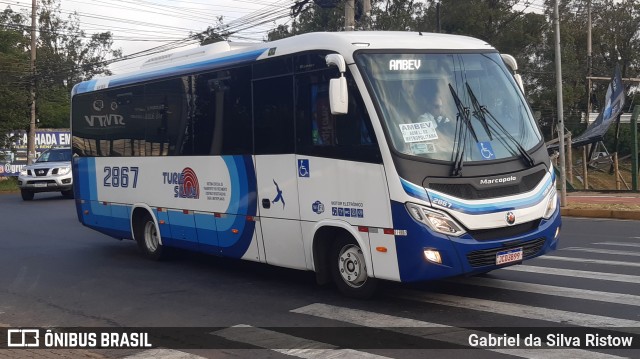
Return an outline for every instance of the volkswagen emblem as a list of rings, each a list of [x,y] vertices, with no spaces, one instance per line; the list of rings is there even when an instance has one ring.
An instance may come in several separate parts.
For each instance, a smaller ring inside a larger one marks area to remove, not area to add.
[[[514,213],[510,211],[506,213],[506,221],[508,225],[512,225],[515,223],[516,219],[516,217]]]

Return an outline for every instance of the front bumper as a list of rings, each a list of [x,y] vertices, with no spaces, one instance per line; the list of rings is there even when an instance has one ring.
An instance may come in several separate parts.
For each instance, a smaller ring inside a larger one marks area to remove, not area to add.
[[[71,175],[66,175],[64,176],[49,176],[43,177],[21,176],[18,177],[18,185],[21,190],[33,192],[43,192],[66,191],[73,189],[73,183]]]
[[[460,237],[447,236],[433,232],[410,217],[402,203],[394,203],[394,227],[406,229],[413,234],[406,237],[396,237],[396,243],[401,282],[408,282],[424,281],[463,275],[471,275],[490,271],[519,263],[515,262],[502,265],[495,265],[497,252],[523,247],[523,261],[539,256],[556,249],[558,241],[556,232],[561,225],[559,209],[547,220],[541,219],[535,227],[525,232],[514,235],[507,235],[488,240],[478,240],[467,234]],[[424,252],[426,248],[439,250],[442,260],[441,264],[432,263],[424,259]]]

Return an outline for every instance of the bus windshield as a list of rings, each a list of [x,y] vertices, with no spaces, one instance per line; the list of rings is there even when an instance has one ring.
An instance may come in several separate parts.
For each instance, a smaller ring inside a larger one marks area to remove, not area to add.
[[[542,140],[528,107],[512,76],[508,71],[498,53],[386,53],[382,54],[360,53],[356,61],[371,89],[390,138],[392,147],[403,154],[427,160],[456,161],[470,162],[510,158],[524,155]]]

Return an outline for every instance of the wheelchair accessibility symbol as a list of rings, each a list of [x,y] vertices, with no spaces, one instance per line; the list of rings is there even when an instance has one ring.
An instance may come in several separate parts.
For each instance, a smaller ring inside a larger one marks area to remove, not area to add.
[[[494,153],[490,142],[480,142],[478,143],[477,144],[478,148],[481,155],[484,160],[491,160],[496,158]]]
[[[299,160],[298,161],[298,171],[299,177],[310,177],[309,160],[307,159],[301,159]]]

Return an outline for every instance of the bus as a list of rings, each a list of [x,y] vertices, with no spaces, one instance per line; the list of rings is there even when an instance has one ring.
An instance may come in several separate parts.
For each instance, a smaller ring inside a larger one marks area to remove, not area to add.
[[[311,33],[265,43],[245,44],[222,42],[152,58],[134,72],[81,82],[73,88],[71,113],[74,187],[78,220],[85,226],[115,238],[135,240],[144,256],[158,261],[173,247],[313,272],[319,284],[334,282],[341,292],[352,297],[371,297],[380,280],[410,282],[484,273],[539,256],[556,249],[561,225],[555,175],[540,132],[509,60],[484,41],[464,36],[411,32],[363,32]],[[426,110],[433,101],[439,109]]]

